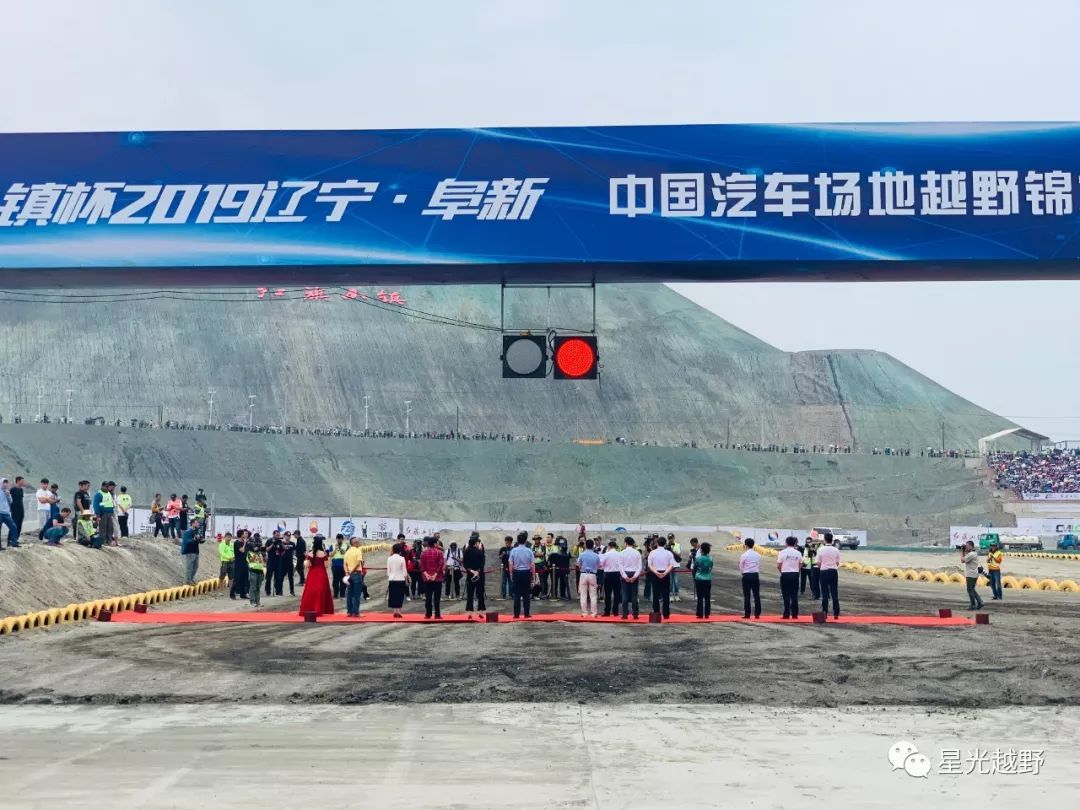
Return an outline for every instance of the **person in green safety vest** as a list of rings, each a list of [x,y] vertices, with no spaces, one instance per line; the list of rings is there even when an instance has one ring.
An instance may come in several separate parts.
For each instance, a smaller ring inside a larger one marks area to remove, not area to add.
[[[232,534],[227,532],[223,536],[219,537],[218,547],[220,564],[219,577],[219,583],[223,586],[227,578],[231,582],[233,578],[235,557],[234,540]]]
[[[532,542],[532,548],[534,556],[535,575],[536,575],[533,591],[536,598],[542,599],[546,599],[547,595],[546,584],[546,578],[548,565],[547,558],[547,550],[542,538],[540,535],[534,535]]]
[[[93,496],[92,508],[98,519],[98,532],[104,545],[117,545],[114,518],[115,520],[114,482],[108,481],[102,483],[101,489]]]
[[[246,557],[248,570],[249,588],[249,600],[251,605],[259,607],[261,603],[262,587],[266,569],[266,556],[260,539],[255,539],[249,547]]]
[[[100,549],[102,544],[100,536],[95,529],[93,513],[89,510],[85,510],[79,515],[76,527],[76,540],[79,545]]]
[[[129,529],[129,519],[132,506],[132,499],[125,486],[121,486],[120,491],[115,498],[117,520],[119,527],[120,538],[126,538],[130,536]]]
[[[200,537],[205,538],[206,526],[206,520],[207,512],[204,501],[196,501],[196,505],[194,509],[194,515],[199,524]]]

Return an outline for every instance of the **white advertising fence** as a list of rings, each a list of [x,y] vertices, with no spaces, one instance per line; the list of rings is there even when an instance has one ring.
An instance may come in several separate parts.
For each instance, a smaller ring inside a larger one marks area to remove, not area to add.
[[[543,534],[549,532],[568,536],[575,535],[580,524],[545,522],[499,521],[452,521],[374,516],[344,517],[307,516],[291,517],[227,515],[212,515],[207,534],[236,533],[243,529],[266,536],[277,530],[290,532],[299,529],[304,536],[319,534],[330,538],[340,533],[349,538],[356,536],[366,540],[392,540],[401,532],[411,541],[437,532],[501,532],[511,535],[524,531]],[[761,544],[780,545],[787,536],[793,534],[801,539],[811,534],[810,528],[795,529],[762,527],[611,522],[607,523],[585,523],[587,534],[649,534],[654,533],[705,534],[721,531],[730,533],[739,538],[752,537]],[[154,532],[150,510],[137,508],[132,511],[132,531],[137,534]],[[844,530],[859,538],[860,545],[867,545],[867,532],[862,530]]]
[[[1042,493],[1024,492],[1021,498],[1026,501],[1080,501],[1080,492],[1073,492],[1069,493],[1057,492]]]
[[[1018,525],[1018,529],[1022,529],[1024,534],[1043,536],[1066,534],[1080,534],[1080,519],[1074,518],[1041,518],[1019,517],[1016,521]]]

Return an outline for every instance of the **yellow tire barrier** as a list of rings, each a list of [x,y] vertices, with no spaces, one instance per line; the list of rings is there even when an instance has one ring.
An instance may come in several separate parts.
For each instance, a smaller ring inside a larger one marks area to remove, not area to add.
[[[1047,578],[1039,581],[1038,586],[1040,590],[1047,591],[1056,591],[1060,590],[1058,583],[1055,580]]]
[[[1019,589],[1038,589],[1038,582],[1033,578],[1029,577],[1025,577],[1019,581]]]
[[[1002,587],[1004,588],[1015,589],[1019,588],[1019,582],[1016,577],[1009,575],[1011,576],[1004,576],[1002,579]]]
[[[903,569],[895,568],[890,570],[889,575],[891,578],[898,579],[904,579],[904,573]]]
[[[949,575],[950,583],[955,584],[966,584],[966,579],[964,575],[959,573],[953,573]]]
[[[934,582],[934,576],[932,572],[926,571],[920,571],[917,576],[917,580],[921,582]]]
[[[942,584],[951,584],[952,582],[950,575],[941,572],[934,574],[933,581]]]
[[[916,581],[918,578],[918,573],[912,569],[906,569],[904,572],[904,579],[907,581]]]
[[[1059,590],[1069,592],[1080,592],[1080,586],[1074,580],[1065,580],[1059,583]]]
[[[891,570],[885,567],[881,567],[876,570],[875,575],[879,577],[888,578],[891,576]]]

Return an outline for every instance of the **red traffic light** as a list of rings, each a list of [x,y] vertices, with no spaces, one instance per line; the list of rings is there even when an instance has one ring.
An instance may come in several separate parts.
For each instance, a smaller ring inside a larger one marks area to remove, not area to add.
[[[553,347],[554,371],[553,375],[555,379],[596,379],[598,375],[598,361],[597,340],[596,336],[572,336],[570,337],[555,337]]]

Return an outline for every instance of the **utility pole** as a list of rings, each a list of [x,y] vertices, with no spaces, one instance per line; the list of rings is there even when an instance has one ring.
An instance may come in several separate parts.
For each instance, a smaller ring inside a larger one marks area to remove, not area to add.
[[[763,449],[765,443],[764,422],[764,417],[763,412],[760,416],[761,431],[760,434],[760,445]]]
[[[405,431],[407,434],[410,430],[411,401],[409,400],[404,401],[405,409]]]
[[[370,397],[366,395],[363,397],[364,409],[364,426],[365,434],[369,429],[369,403]]]
[[[253,422],[254,400],[256,399],[256,395],[248,395],[249,401],[249,432],[253,430]]]
[[[41,403],[43,398],[43,387],[39,383],[37,398],[37,415],[35,421],[42,421],[43,416],[42,413],[42,407]]]
[[[456,420],[455,435],[459,437],[460,435],[460,404],[456,408]]]
[[[71,423],[71,409],[73,389],[66,389],[67,396],[66,409],[66,415],[65,422],[69,424]]]
[[[351,436],[352,430],[352,411],[350,406],[348,414],[347,425],[347,431]]]
[[[213,414],[213,410],[214,396],[216,394],[216,390],[210,389],[208,391],[208,401],[209,405],[207,426],[212,426],[213,424],[212,418]]]
[[[945,430],[946,426],[944,421],[942,421],[941,426],[941,448],[943,455],[945,451]]]

